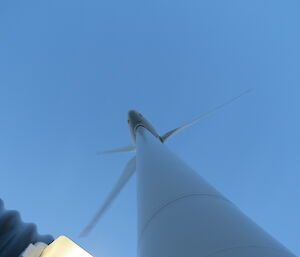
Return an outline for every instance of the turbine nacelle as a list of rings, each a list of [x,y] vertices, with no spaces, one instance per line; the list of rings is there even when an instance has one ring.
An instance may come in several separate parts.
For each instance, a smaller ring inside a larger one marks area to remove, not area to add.
[[[136,138],[136,129],[140,126],[144,127],[146,129],[153,135],[161,140],[161,138],[158,134],[154,128],[146,118],[140,113],[134,110],[130,110],[128,113],[128,122],[129,126],[130,134],[132,138],[133,143],[135,146]]]

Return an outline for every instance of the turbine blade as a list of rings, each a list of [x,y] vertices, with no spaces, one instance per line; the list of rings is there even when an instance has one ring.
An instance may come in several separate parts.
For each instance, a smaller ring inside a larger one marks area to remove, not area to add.
[[[97,152],[97,155],[106,154],[114,153],[125,152],[134,152],[135,150],[135,146],[131,145],[130,145],[128,146],[127,146],[111,150],[99,152]]]
[[[225,102],[218,106],[203,114],[197,118],[188,123],[184,125],[169,131],[162,136],[161,137],[162,142],[166,141],[169,138],[175,134],[193,125],[199,121],[209,116],[215,112],[237,100],[246,94],[250,93],[253,89],[248,89],[248,90],[233,98],[226,102]]]
[[[94,217],[84,230],[82,232],[79,237],[85,236],[91,231],[96,224],[97,222],[108,208],[130,178],[132,176],[136,169],[136,158],[134,155],[134,157],[130,159],[126,165],[124,170],[112,191],[110,193]]]

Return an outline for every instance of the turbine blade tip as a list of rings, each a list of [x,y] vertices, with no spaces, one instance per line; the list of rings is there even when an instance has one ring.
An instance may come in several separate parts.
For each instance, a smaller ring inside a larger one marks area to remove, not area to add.
[[[89,226],[85,228],[79,235],[80,238],[87,236],[90,232],[92,228],[92,227]]]

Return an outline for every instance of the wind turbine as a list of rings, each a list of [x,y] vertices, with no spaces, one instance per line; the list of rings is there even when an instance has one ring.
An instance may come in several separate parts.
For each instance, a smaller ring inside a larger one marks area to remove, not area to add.
[[[149,122],[137,111],[129,111],[128,116],[129,127],[133,145],[118,149],[99,153],[100,154],[107,153],[136,151],[136,155],[128,161],[119,180],[99,210],[81,235],[85,235],[89,233],[133,174],[137,169],[138,220],[138,257],[296,257],[292,253],[263,230],[244,214],[231,202],[210,185],[196,172],[181,160],[165,146],[164,142],[175,134],[192,125],[216,111],[238,99],[251,91],[249,90],[220,105],[190,122],[172,130],[160,136]]]
[[[132,142],[132,144],[130,145],[115,149],[106,151],[98,152],[98,155],[115,153],[130,152],[136,152],[136,131],[139,126],[141,126],[148,130],[148,131],[162,143],[163,143],[172,136],[193,125],[199,121],[205,118],[229,104],[237,100],[243,96],[251,92],[253,89],[248,89],[239,95],[227,101],[204,113],[200,116],[188,123],[176,128],[171,130],[160,136],[159,135],[154,128],[146,118],[140,113],[134,110],[130,110],[128,113],[128,120],[129,130]],[[100,208],[89,224],[85,228],[81,233],[80,236],[86,236],[90,232],[118,194],[122,189],[131,177],[136,171],[136,155],[127,162],[127,163],[123,171],[116,184]]]

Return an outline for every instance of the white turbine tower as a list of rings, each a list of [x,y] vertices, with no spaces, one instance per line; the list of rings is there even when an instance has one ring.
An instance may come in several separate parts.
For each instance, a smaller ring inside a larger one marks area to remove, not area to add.
[[[296,257],[292,253],[264,231],[246,216],[231,202],[223,196],[166,147],[163,142],[171,136],[249,92],[249,90],[187,124],[168,132],[160,137],[147,120],[139,113],[135,111],[130,111],[128,121],[133,142],[132,146],[103,153],[131,151],[136,150],[136,156],[129,161],[116,185],[94,218],[81,235],[87,234],[93,227],[131,176],[137,169],[138,219],[138,257]]]

